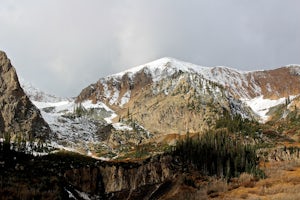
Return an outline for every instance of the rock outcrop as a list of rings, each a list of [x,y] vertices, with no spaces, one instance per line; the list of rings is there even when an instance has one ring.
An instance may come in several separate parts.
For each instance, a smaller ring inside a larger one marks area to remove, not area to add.
[[[161,185],[174,179],[175,171],[172,157],[168,156],[157,156],[148,160],[142,161],[139,163],[121,163],[103,163],[98,166],[90,166],[69,170],[64,173],[64,176],[69,184],[83,192],[93,195],[99,195],[103,197],[105,195],[109,199],[135,199],[136,194],[140,198],[144,198],[149,199],[152,193],[156,191]],[[144,188],[148,189],[141,194],[140,191]]]
[[[97,160],[76,154],[63,152],[50,154],[45,156],[41,156],[35,157],[32,155],[14,151],[6,148],[1,148],[1,141],[0,144],[0,200],[13,199],[114,199],[160,199],[156,197],[168,191],[173,185],[172,183],[177,181],[185,172],[181,171],[183,164],[179,159],[175,159],[170,155],[160,155],[144,160],[126,161],[120,162],[114,161],[110,162]]]
[[[48,125],[44,120],[41,115],[39,110],[33,105],[20,86],[16,72],[15,68],[14,68],[4,52],[0,51],[0,138],[6,138],[8,133],[13,140],[14,137],[21,138],[27,140],[33,140],[37,138],[42,139],[46,139],[50,133],[50,129]]]
[[[252,80],[256,82],[257,83],[255,84],[260,86],[260,93],[265,97],[263,98],[274,99],[278,99],[284,97],[292,96],[300,94],[300,89],[299,85],[300,81],[300,66],[298,65],[290,65],[288,66],[287,66],[271,70],[252,72],[248,74],[248,79],[251,80],[250,76],[252,76]]]

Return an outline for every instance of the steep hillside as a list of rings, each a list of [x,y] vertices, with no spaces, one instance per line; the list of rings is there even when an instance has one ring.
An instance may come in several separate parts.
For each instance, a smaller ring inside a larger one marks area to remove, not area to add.
[[[50,131],[48,124],[44,121],[38,109],[33,105],[20,86],[16,72],[14,68],[11,64],[9,60],[4,52],[0,51],[0,133],[0,137],[3,138],[10,136],[13,140],[15,137],[22,138],[29,140],[34,140],[38,138],[43,139],[48,138]]]
[[[224,89],[223,85],[208,79],[210,68],[201,67],[170,58],[162,58],[162,59],[131,69],[121,73],[104,78],[84,89],[78,97],[76,102],[82,102],[89,100],[96,102],[100,101],[105,103],[115,110],[118,116],[115,120],[124,121],[132,121],[136,122],[144,127],[152,133],[158,133],[159,135],[170,134],[200,133],[214,126],[215,121],[224,114],[222,112],[229,112],[233,114],[240,114],[247,118],[255,118],[250,109],[245,106],[242,102],[232,96],[232,93]],[[221,78],[216,73],[212,73],[217,77]]]
[[[203,71],[198,71],[199,73],[204,74],[205,77],[210,80],[219,83],[231,92],[231,94],[239,98],[248,99],[252,99],[259,96],[263,96],[265,100],[266,99],[276,100],[285,97],[296,95],[300,94],[300,89],[299,85],[300,81],[300,66],[296,65],[291,65],[283,67],[277,69],[260,71],[245,72],[241,72],[236,70],[225,67],[214,67],[207,71],[203,73]]]
[[[300,94],[300,66],[298,65],[291,65],[283,67],[277,69],[262,71],[252,72],[248,73],[248,76],[252,76],[255,82],[260,86],[261,94],[266,99],[272,99],[274,100],[282,98],[282,97],[295,96]],[[254,97],[253,95],[252,98]]]
[[[198,66],[171,58],[163,58],[153,62],[133,68],[123,72],[100,79],[97,83],[91,85],[83,90],[77,98],[76,102],[83,102],[87,100],[94,102],[104,102],[120,116],[114,120],[134,120],[151,132],[156,133],[174,133],[201,132],[209,127],[213,126],[215,120],[222,115],[224,110],[228,111],[233,114],[237,112],[245,117],[254,119],[257,114],[261,122],[268,121],[267,113],[270,107],[283,103],[288,96],[300,94],[300,87],[296,84],[290,84],[300,82],[300,76],[298,76],[299,66],[292,66],[280,68],[275,70],[252,72],[242,72],[226,67],[215,67],[211,68]],[[233,105],[239,108],[232,108]],[[248,105],[252,110],[247,108]],[[290,81],[283,81],[286,79]]]

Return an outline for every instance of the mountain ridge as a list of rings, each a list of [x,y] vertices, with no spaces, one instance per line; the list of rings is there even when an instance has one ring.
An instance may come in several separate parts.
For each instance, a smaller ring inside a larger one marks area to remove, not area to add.
[[[84,153],[99,156],[95,153],[100,144],[108,152],[112,151],[118,155],[123,146],[133,146],[139,143],[160,142],[174,143],[174,139],[181,135],[202,133],[215,126],[216,121],[228,113],[233,116],[240,116],[245,119],[263,122],[267,122],[270,116],[268,112],[271,107],[286,103],[287,98],[293,100],[300,92],[299,87],[290,86],[290,82],[282,83],[276,83],[290,76],[299,82],[300,66],[289,66],[271,70],[249,71],[245,72],[227,67],[203,67],[168,57],[161,59],[132,68],[119,73],[100,78],[97,82],[88,86],[74,99],[68,99],[57,102],[38,102],[48,100],[46,98],[35,99],[34,102],[41,110],[43,116],[57,136],[51,139],[61,145],[78,149]],[[281,88],[290,87],[292,92],[288,93]],[[275,82],[275,86],[267,81],[269,79]],[[278,92],[273,92],[279,88]],[[286,76],[280,79],[282,75]]]
[[[149,74],[152,82],[155,82],[172,75],[174,73],[180,71],[188,72],[193,73],[197,73],[207,79],[213,81],[226,87],[243,87],[243,85],[249,85],[251,91],[246,93],[242,91],[237,91],[231,92],[241,98],[248,98],[248,99],[256,97],[260,95],[260,89],[262,89],[257,86],[261,83],[255,83],[254,78],[259,76],[259,74],[266,74],[273,71],[279,71],[282,69],[300,69],[300,65],[289,65],[273,69],[267,70],[245,71],[238,70],[230,67],[225,66],[207,67],[197,65],[183,61],[173,58],[165,57],[142,65],[141,65],[123,71],[119,73],[113,74],[99,79],[98,82],[106,82],[120,79],[128,77],[129,80],[131,80],[135,74],[142,73],[140,72],[144,71]],[[233,79],[237,76],[237,80]],[[78,98],[80,102],[80,94]],[[232,82],[227,81],[232,79]],[[93,84],[89,85],[93,87]],[[280,98],[279,96],[274,98]],[[150,81],[149,79],[147,83]],[[299,92],[297,89],[297,93]]]
[[[300,69],[300,65],[290,65],[270,70],[248,71],[242,71],[227,67],[222,66],[216,67],[205,67],[196,65],[186,62],[180,61],[173,58],[167,57],[129,69],[119,73],[101,78],[94,84],[92,84],[84,89],[78,96],[76,101],[79,102],[85,99],[89,99],[96,103],[98,96],[98,100],[109,99],[108,104],[113,105],[118,100],[121,106],[128,101],[133,83],[135,82],[141,87],[158,81],[164,78],[172,78],[172,75],[177,72],[182,72],[195,73],[203,78],[221,85],[227,89],[232,95],[239,99],[252,99],[261,96],[272,99],[279,99],[283,97],[287,97],[292,95],[296,95],[300,93],[300,89],[289,84],[278,84],[277,82],[285,83],[284,79],[288,77],[297,74]],[[113,91],[114,88],[108,88],[109,85],[113,86],[116,85],[122,90],[118,94]],[[271,86],[274,83],[268,83],[267,79],[273,79],[277,86],[272,89]],[[133,80],[137,73],[144,82]],[[283,88],[290,88],[291,86],[290,92],[285,92]],[[299,82],[299,78],[292,77],[295,82]],[[104,98],[100,98],[100,93],[103,94]],[[99,94],[90,96],[93,92]],[[122,84],[117,85],[117,82],[122,82]],[[280,92],[274,93],[277,89]],[[283,78],[279,78],[285,73]],[[94,90],[98,87],[98,92]]]

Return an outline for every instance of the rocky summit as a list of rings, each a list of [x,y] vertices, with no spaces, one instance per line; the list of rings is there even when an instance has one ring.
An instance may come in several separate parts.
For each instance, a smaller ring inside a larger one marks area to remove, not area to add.
[[[6,54],[0,50],[0,135],[1,138],[5,138],[9,136],[12,139],[17,137],[27,139],[25,140],[45,139],[49,136],[50,130],[49,126],[44,120],[41,115],[39,110],[33,105],[20,86],[16,72],[15,68],[12,65]]]

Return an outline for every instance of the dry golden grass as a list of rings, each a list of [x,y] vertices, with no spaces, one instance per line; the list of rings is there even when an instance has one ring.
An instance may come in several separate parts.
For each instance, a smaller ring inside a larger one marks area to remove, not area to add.
[[[290,162],[286,161],[284,162],[273,162],[265,164],[266,168],[264,170],[268,178],[259,181],[253,184],[253,187],[246,187],[251,179],[250,175],[241,175],[239,179],[240,187],[234,189],[230,191],[223,193],[222,198],[217,199],[245,199],[276,200],[295,200],[300,199],[300,163],[296,162]]]
[[[225,200],[242,200],[246,199],[251,200],[295,200],[300,199],[300,163],[296,162],[284,162],[278,162],[266,163],[264,170],[269,178],[258,180],[251,175],[246,173],[241,174],[238,178],[234,178],[228,183],[224,180],[211,177],[207,179],[198,179],[192,176],[188,177],[181,177],[181,181],[178,181],[170,192],[164,195],[161,199],[174,200],[172,199],[181,200],[185,199],[194,200],[208,199]],[[187,178],[194,183],[193,186],[183,182]]]

